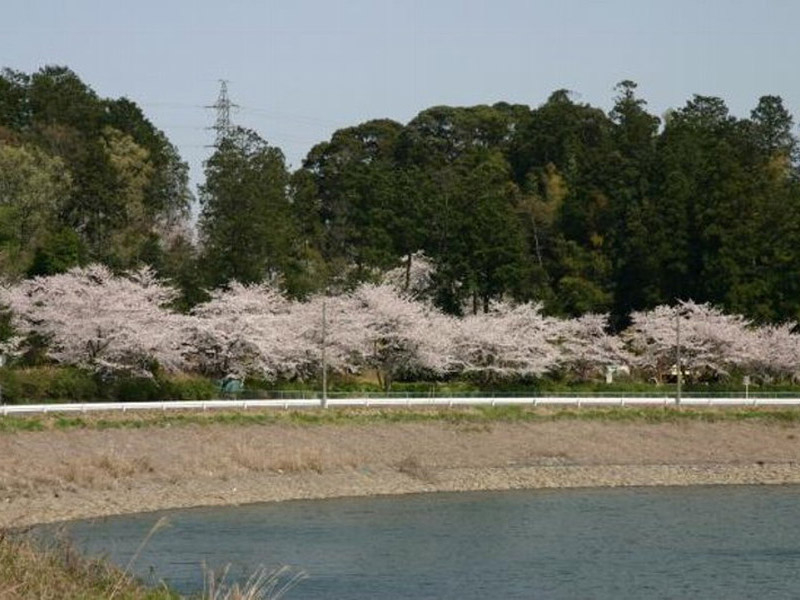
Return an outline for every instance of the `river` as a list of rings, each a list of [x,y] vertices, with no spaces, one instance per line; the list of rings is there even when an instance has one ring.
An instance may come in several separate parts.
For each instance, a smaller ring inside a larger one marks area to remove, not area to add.
[[[434,494],[271,503],[235,507],[179,510],[68,523],[67,530],[78,547],[93,555],[105,555],[124,567],[155,522],[164,515],[170,525],[154,534],[136,560],[134,572],[148,581],[162,579],[182,593],[203,590],[203,564],[218,571],[230,564],[229,578],[245,579],[261,565],[271,569],[285,564],[308,575],[284,597],[291,599],[438,599],[709,598],[788,598],[800,596],[800,486],[723,486],[713,487],[550,490]]]

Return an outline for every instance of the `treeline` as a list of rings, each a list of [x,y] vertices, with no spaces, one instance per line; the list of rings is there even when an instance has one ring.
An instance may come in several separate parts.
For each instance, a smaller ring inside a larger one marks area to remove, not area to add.
[[[149,263],[165,275],[176,276],[189,266],[192,251],[191,236],[186,226],[191,197],[188,185],[188,168],[166,136],[149,122],[137,105],[128,99],[107,99],[101,98],[73,72],[64,67],[46,67],[31,75],[5,69],[0,76],[0,275],[10,278],[55,274],[91,262],[102,262],[119,271]]]
[[[572,100],[567,91],[557,91],[539,108],[504,104],[466,108],[438,107],[425,110],[405,126],[389,121],[374,121],[338,132],[311,151],[294,179],[306,239],[337,272],[361,278],[373,268],[386,268],[422,249],[437,264],[434,284],[437,303],[450,312],[485,310],[491,300],[504,296],[520,301],[539,300],[551,314],[566,315],[611,311],[619,323],[629,312],[686,299],[711,303],[764,322],[800,317],[800,193],[792,119],[777,96],[762,97],[748,120],[731,117],[722,99],[697,96],[661,120],[647,111],[632,82],[622,82],[611,113]]]
[[[748,118],[733,118],[720,98],[697,96],[661,118],[649,113],[633,82],[618,83],[614,107],[608,112],[576,101],[567,90],[556,91],[539,107],[501,103],[490,106],[429,108],[404,125],[390,120],[376,120],[336,131],[330,140],[314,146],[297,172],[289,173],[282,152],[248,129],[230,130],[209,158],[199,196],[201,211],[196,245],[190,246],[178,227],[187,205],[186,169],[169,143],[128,100],[102,100],[67,69],[47,68],[31,76],[5,71],[0,81],[0,190],[2,271],[13,276],[51,273],[96,260],[122,270],[146,262],[180,286],[185,309],[203,299],[203,292],[232,282],[277,284],[295,299],[325,290],[337,293],[377,279],[380,273],[403,264],[410,275],[420,251],[435,264],[426,293],[443,311],[458,314],[486,311],[493,300],[539,301],[550,315],[575,316],[589,312],[610,312],[616,329],[627,325],[629,313],[692,298],[765,323],[800,319],[800,177],[792,117],[777,96],[762,96]]]

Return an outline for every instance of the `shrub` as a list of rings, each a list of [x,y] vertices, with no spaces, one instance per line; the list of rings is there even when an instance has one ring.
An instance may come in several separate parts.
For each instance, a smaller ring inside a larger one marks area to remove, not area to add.
[[[157,380],[151,378],[141,377],[123,376],[110,380],[107,392],[108,396],[115,401],[124,402],[139,402],[163,400],[162,390]]]
[[[120,375],[102,380],[94,374],[76,368],[47,366],[48,367],[0,368],[0,383],[3,403],[14,404],[59,402],[87,402],[107,400],[126,402],[135,402],[169,400],[206,400],[218,396],[217,386],[210,380],[200,376],[183,374],[177,375],[163,375],[153,378]]]
[[[159,377],[163,400],[206,400],[214,398],[219,394],[217,386],[210,380],[201,376],[185,374]]]
[[[88,401],[95,400],[99,394],[98,385],[92,375],[78,369],[68,367],[64,368],[47,366],[45,367],[32,367],[20,369],[0,369],[0,383],[2,387],[3,401],[12,404],[71,401]]]

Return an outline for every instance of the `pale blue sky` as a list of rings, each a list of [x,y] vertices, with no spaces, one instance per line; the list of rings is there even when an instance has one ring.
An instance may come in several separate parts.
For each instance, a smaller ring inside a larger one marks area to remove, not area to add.
[[[228,79],[231,99],[242,106],[232,121],[255,130],[283,150],[290,164],[296,168],[312,145],[328,138],[335,129],[383,116],[405,123],[421,110],[436,104],[469,105],[501,101],[539,105],[557,88],[575,90],[578,99],[608,109],[612,103],[614,84],[632,78],[655,114],[682,105],[695,93],[722,96],[735,115],[746,116],[762,94],[779,94],[796,117],[800,112],[800,0],[673,0],[667,3],[648,0],[326,0],[136,0],[3,0],[0,10],[0,66],[31,72],[46,64],[68,65],[102,96],[127,96],[141,105],[154,124],[165,131],[191,165],[194,183],[202,179],[202,162],[208,155],[214,114],[201,106],[214,103],[220,78]]]

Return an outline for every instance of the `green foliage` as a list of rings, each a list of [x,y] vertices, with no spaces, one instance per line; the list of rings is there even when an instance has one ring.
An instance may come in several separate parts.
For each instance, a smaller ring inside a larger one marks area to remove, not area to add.
[[[117,401],[126,402],[133,402],[156,401],[165,399],[161,395],[161,388],[156,380],[152,378],[122,376],[109,381],[103,391],[106,396]]]
[[[107,380],[101,380],[96,376],[84,371],[69,367],[44,366],[21,368],[0,368],[0,382],[4,402],[10,404],[61,402],[88,402],[108,400],[129,402],[183,400],[207,400],[218,396],[217,386],[211,381],[199,376],[182,374],[176,375],[160,375],[156,378],[121,376]]]
[[[210,380],[201,376],[182,374],[181,375],[161,376],[158,378],[158,382],[160,390],[160,395],[159,399],[168,400],[206,400],[214,398],[219,395],[218,387]]]
[[[52,157],[34,145],[11,146],[0,141],[0,271],[17,276],[30,264],[34,250],[39,246],[57,221],[58,214],[69,195],[72,183],[63,161],[56,157]]]
[[[290,181],[281,150],[269,145],[253,132],[239,128],[224,139],[206,164],[206,180],[201,189],[201,206],[200,227],[203,249],[203,263],[207,282],[213,286],[221,286],[232,280],[242,283],[253,283],[279,277],[286,265],[294,235],[294,227],[286,191]]]
[[[114,100],[102,99],[67,67],[47,66],[31,75],[5,70],[0,75],[0,275],[16,276],[55,273],[86,260],[101,261],[115,268],[129,268],[143,263],[148,240],[163,235],[170,228],[187,219],[189,206],[188,169],[167,139],[145,117],[135,104],[125,99]]]
[[[205,288],[223,286],[230,282],[277,281],[291,296],[302,298],[325,289],[342,290],[378,278],[379,272],[405,263],[420,250],[436,265],[430,294],[439,306],[454,314],[488,309],[495,299],[541,300],[547,314],[564,315],[611,311],[614,328],[623,327],[630,312],[681,299],[709,302],[762,323],[800,320],[800,157],[793,118],[779,96],[762,96],[748,118],[734,118],[721,98],[696,95],[661,119],[649,113],[632,80],[618,83],[610,112],[577,101],[569,90],[557,90],[539,107],[500,103],[468,107],[433,106],[404,124],[381,118],[341,129],[311,149],[299,171],[288,173],[282,152],[244,128],[230,132],[206,163],[206,179],[200,190],[200,247],[195,247],[186,221],[189,208],[188,169],[175,148],[130,99],[102,99],[69,68],[48,65],[31,75],[6,69],[0,73],[0,277],[13,278],[57,273],[96,260],[118,271],[147,263],[182,290],[176,308],[184,311],[207,298]]]
[[[60,368],[45,366],[16,369],[12,368],[0,368],[0,384],[2,388],[4,403],[15,404],[71,401],[82,402],[97,400],[101,395],[101,390],[93,376],[83,371],[67,367]]]
[[[66,272],[71,268],[80,265],[85,262],[86,250],[78,234],[73,229],[65,229],[57,231],[51,231],[36,248],[32,262],[26,273],[27,277],[46,276]]]

